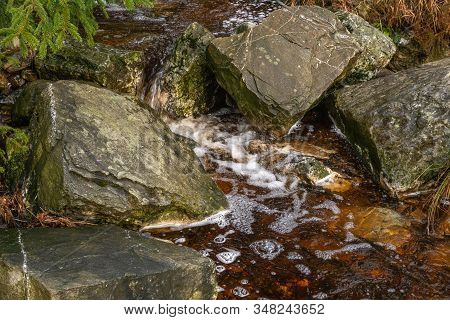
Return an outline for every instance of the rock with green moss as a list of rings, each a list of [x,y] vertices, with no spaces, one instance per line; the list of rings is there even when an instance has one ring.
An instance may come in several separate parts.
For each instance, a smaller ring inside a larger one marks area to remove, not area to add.
[[[383,186],[395,196],[404,197],[427,190],[437,181],[436,177],[443,169],[447,168],[450,161],[450,103],[449,90],[450,58],[442,60],[356,85],[347,87],[335,93],[332,105],[332,114],[339,128],[357,148],[363,159]]]
[[[67,42],[63,48],[57,52],[50,54],[43,60],[37,58],[35,61],[35,67],[41,79],[56,80],[73,79],[91,81],[96,83],[102,86],[118,92],[130,94],[136,94],[142,82],[145,61],[143,52],[125,50],[102,44],[96,44],[90,47],[85,44],[74,42]]]
[[[241,33],[213,40],[208,48],[208,58],[219,83],[236,102],[239,109],[255,127],[278,136],[284,135],[307,111],[316,106],[326,92],[336,83],[343,79],[350,70],[360,51],[360,46],[338,19],[331,11],[315,6],[301,6],[281,9],[273,12],[260,24]]]
[[[302,178],[302,180],[311,184],[315,185],[321,180],[329,176],[332,171],[324,165],[321,161],[311,157],[303,157],[296,165],[295,169],[298,176]]]
[[[396,47],[391,38],[381,32],[359,16],[345,11],[338,11],[336,14],[342,23],[359,43],[362,49],[362,51],[349,75],[346,77],[345,82],[349,84],[369,80],[375,77],[378,72],[386,66],[387,66],[396,51]]]
[[[44,80],[39,80],[28,83],[25,87],[23,91],[16,100],[11,111],[11,120],[14,126],[26,126],[28,125],[34,110],[36,103],[35,98],[36,100],[43,90],[46,89],[50,83],[50,81]]]
[[[37,228],[25,230],[12,229],[0,231],[0,299],[63,299],[80,300],[109,299],[131,300],[170,299],[214,299],[216,295],[215,267],[213,262],[190,248],[177,246],[157,239],[145,237],[141,234],[109,225],[84,227],[52,229],[48,228]]]
[[[79,218],[107,221],[122,225],[141,226],[160,222],[181,223],[200,220],[225,208],[227,204],[224,195],[206,173],[191,148],[181,140],[156,116],[154,111],[145,108],[132,99],[102,88],[74,81],[60,81],[46,84],[34,99],[35,109],[30,125],[31,133],[31,158],[27,184],[27,199],[38,208]]]
[[[160,91],[157,97],[157,103],[154,107],[164,110],[171,116],[175,118],[193,116],[197,116],[208,112],[213,104],[214,94],[218,86],[213,74],[208,66],[206,56],[206,49],[210,42],[214,39],[214,35],[198,23],[193,22],[177,40],[171,55],[167,59],[164,66],[164,71],[160,86]]]
[[[25,131],[7,126],[0,126],[0,174],[3,178],[9,190],[14,191],[21,184],[24,177],[25,167],[29,154],[29,139],[28,135]]]

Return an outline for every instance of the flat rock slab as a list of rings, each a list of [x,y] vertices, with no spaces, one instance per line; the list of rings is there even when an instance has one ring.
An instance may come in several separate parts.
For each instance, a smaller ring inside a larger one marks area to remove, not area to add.
[[[450,58],[442,60],[353,86],[347,87],[335,93],[331,112],[339,128],[357,148],[365,162],[383,186],[393,195],[402,198],[427,190],[437,181],[436,177],[447,167],[450,160],[450,99],[449,95],[450,77]]]
[[[369,208],[362,208],[353,212],[354,218],[354,227],[353,232],[357,236],[383,245],[391,249],[395,250],[399,249],[411,239],[411,224],[410,220],[393,210],[387,208],[375,207]]]
[[[315,6],[301,6],[281,9],[273,12],[260,24],[241,33],[228,37],[214,39],[208,49],[208,57],[219,84],[232,96],[240,110],[254,126],[263,130],[270,130],[273,135],[278,136],[284,135],[309,110],[317,104],[330,87],[345,76],[350,70],[360,51],[360,46],[338,19],[331,11]]]
[[[215,268],[212,261],[191,249],[174,245],[155,239],[147,238],[136,232],[125,230],[115,226],[105,225],[66,229],[53,229],[41,228],[25,230],[10,229],[0,232],[0,299],[214,299],[216,294]]]

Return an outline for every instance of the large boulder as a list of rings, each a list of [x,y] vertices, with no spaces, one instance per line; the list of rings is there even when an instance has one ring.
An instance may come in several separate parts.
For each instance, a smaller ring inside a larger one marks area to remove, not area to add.
[[[62,229],[54,229],[40,228],[24,230],[12,229],[0,232],[0,299],[111,299],[131,300],[142,299],[214,299],[216,294],[215,267],[212,261],[191,249],[170,244],[156,239],[146,238],[135,232],[121,229],[117,227],[108,225],[103,226]]]
[[[450,82],[450,58],[357,85],[345,88],[335,93],[331,112],[338,126],[358,150],[369,167],[383,186],[395,196],[404,197],[429,189],[438,174],[447,167],[450,160],[450,126],[449,122],[450,102],[448,90]]]
[[[163,222],[187,222],[196,221],[223,209],[227,205],[225,197],[206,173],[189,145],[178,138],[152,111],[145,108],[132,99],[98,87],[74,81],[60,81],[53,83],[47,82],[32,100],[35,104],[34,116],[31,121],[31,157],[27,186],[27,199],[40,209],[73,216],[79,218],[101,219],[119,224],[140,226],[148,223]]]
[[[213,104],[214,94],[218,86],[213,73],[209,68],[206,57],[206,49],[210,42],[214,39],[214,35],[197,23],[192,23],[186,30],[177,40],[174,48],[171,54],[166,61],[164,67],[160,85],[160,91],[157,96],[157,102],[154,107],[165,111],[171,116],[176,118],[181,117],[197,116],[208,112]]]
[[[145,63],[144,53],[137,51],[130,51],[102,44],[96,44],[92,47],[76,42],[67,42],[62,49],[55,53],[50,54],[44,59],[40,59],[36,58],[35,65],[37,71],[41,79],[54,80],[76,79],[94,82],[102,86],[118,92],[130,94],[136,94],[142,82]]]
[[[214,39],[208,49],[208,56],[219,83],[235,100],[239,109],[254,126],[280,136],[287,133],[292,126],[309,110],[317,104],[330,87],[343,78],[352,67],[360,51],[358,44],[339,20],[331,11],[315,6],[301,6],[281,9],[273,12],[260,24],[243,32],[227,37]]]
[[[374,27],[358,15],[344,11],[338,11],[336,14],[343,24],[358,42],[362,49],[362,51],[357,60],[353,68],[345,80],[346,83],[356,83],[374,78],[380,70],[387,66],[396,51],[396,47],[394,43],[390,38]]]

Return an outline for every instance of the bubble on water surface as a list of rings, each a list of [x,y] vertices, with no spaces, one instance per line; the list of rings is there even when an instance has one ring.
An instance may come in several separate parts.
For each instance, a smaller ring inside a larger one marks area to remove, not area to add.
[[[216,269],[216,272],[221,273],[227,269],[225,267],[221,265],[217,265],[215,269]]]
[[[238,297],[243,298],[249,295],[249,294],[248,290],[240,286],[238,286],[233,289],[233,294]]]
[[[239,282],[243,285],[246,285],[250,282],[246,279],[243,279]]]
[[[227,251],[222,252],[216,255],[217,259],[223,263],[226,264],[230,264],[234,262],[240,255],[240,252],[236,250],[225,248]]]
[[[268,239],[264,240],[253,242],[250,246],[251,249],[262,258],[265,259],[271,260],[273,259],[281,253],[284,249],[282,245],[278,242],[274,240]]]

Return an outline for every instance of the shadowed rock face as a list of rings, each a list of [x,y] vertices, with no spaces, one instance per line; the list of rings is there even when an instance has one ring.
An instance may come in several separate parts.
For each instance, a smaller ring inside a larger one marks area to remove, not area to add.
[[[337,81],[343,78],[350,69],[361,48],[333,13],[325,9],[313,6],[301,6],[278,10],[272,13],[260,25],[230,37],[214,39],[208,49],[208,56],[219,83],[235,100],[240,110],[250,121],[256,127],[267,130],[278,136],[286,134],[294,123],[298,121],[308,110],[315,106],[325,92]]]
[[[3,230],[0,234],[0,299],[214,299],[216,294],[216,286],[214,266],[213,262],[191,249],[177,246],[156,239],[146,238],[135,232],[108,225],[102,226],[62,229],[57,229]]]
[[[450,59],[445,59],[440,61],[367,82],[340,90],[335,93],[332,112],[338,126],[349,139],[355,145],[365,161],[384,187],[394,195],[403,197],[411,193],[425,190],[432,184],[439,173],[450,162],[450,101],[448,93],[450,82]]]
[[[192,23],[183,34],[177,40],[174,48],[171,54],[165,63],[163,77],[161,80],[161,91],[158,95],[156,108],[160,108],[166,111],[173,117],[179,117],[198,116],[209,111],[213,104],[214,94],[218,87],[213,74],[208,66],[206,56],[206,48],[214,37],[214,35],[198,23]]]
[[[114,91],[136,95],[142,80],[144,68],[144,53],[137,51],[133,51],[116,48],[107,45],[97,44],[92,47],[77,43],[66,43],[63,49],[55,53],[49,54],[44,60],[36,59],[35,66],[41,79],[58,80],[73,79],[91,81]]]
[[[53,83],[47,82],[32,100],[35,104],[35,113],[31,121],[31,158],[27,186],[27,198],[37,207],[57,213],[68,214],[76,217],[106,220],[117,224],[136,225],[157,222],[189,222],[201,219],[223,209],[227,205],[225,197],[206,173],[191,148],[177,137],[152,111],[145,109],[133,100],[107,90],[74,81],[60,81]]]

